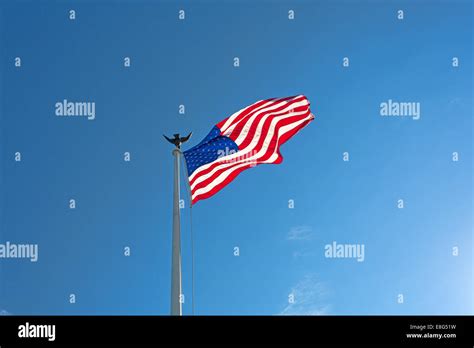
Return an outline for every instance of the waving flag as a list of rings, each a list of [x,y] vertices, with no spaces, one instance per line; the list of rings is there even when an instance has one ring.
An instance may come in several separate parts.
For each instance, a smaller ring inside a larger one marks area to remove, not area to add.
[[[200,200],[208,198],[216,193],[229,183],[241,172],[258,164],[280,164],[282,160],[279,147],[315,118],[310,110],[310,103],[304,95],[284,98],[276,98],[259,101],[237,112],[215,125],[210,132],[199,144],[184,152],[193,204]]]

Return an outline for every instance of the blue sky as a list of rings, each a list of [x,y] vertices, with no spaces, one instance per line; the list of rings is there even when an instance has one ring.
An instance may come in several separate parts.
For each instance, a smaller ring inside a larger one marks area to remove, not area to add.
[[[196,314],[473,314],[472,163],[472,4],[467,1],[317,1],[198,1],[177,3],[169,1],[52,2],[7,1],[0,5],[1,82],[0,87],[0,243],[38,243],[39,261],[0,259],[0,308],[14,314],[169,314],[172,189],[172,148],[160,135],[194,131],[189,147],[198,143],[216,123],[245,106],[264,98],[305,94],[317,119],[282,147],[283,164],[262,165],[243,173],[220,193],[194,206]],[[54,104],[63,100],[96,102],[96,120],[55,117]],[[182,218],[184,313],[190,314],[190,246],[189,209],[184,209]],[[421,103],[421,118],[380,117],[380,103],[390,100]],[[365,260],[325,258],[324,247],[332,242],[365,245]],[[186,9],[186,20],[178,20],[178,10]],[[123,57],[131,57],[131,67],[123,67]],[[131,152],[131,162],[123,162],[123,152]],[[22,67],[14,67],[14,57],[21,57]],[[178,114],[178,105],[185,104],[186,115]],[[76,10],[76,20],[69,20],[69,9]],[[240,57],[240,68],[233,67],[233,57]],[[69,210],[69,199],[76,199],[77,207]],[[295,10],[295,20],[288,20],[288,10]],[[397,19],[397,10],[404,9],[404,20]],[[343,57],[349,57],[350,67],[342,67]],[[452,57],[459,57],[459,67],[452,67]],[[22,153],[22,162],[13,161],[16,152]],[[132,249],[129,258],[122,253],[127,245]],[[459,152],[459,161],[452,162],[452,152]],[[71,294],[76,294],[76,304],[68,303]],[[396,207],[399,199],[404,199],[404,209]],[[349,152],[350,161],[343,161],[343,152]],[[397,303],[398,295],[403,293],[404,303]],[[459,256],[453,256],[453,247],[458,247]],[[237,245],[241,256],[233,256]]]

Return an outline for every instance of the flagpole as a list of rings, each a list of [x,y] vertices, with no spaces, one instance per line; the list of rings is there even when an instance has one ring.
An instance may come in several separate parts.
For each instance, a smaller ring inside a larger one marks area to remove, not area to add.
[[[176,147],[172,150],[172,154],[174,157],[174,180],[173,203],[172,249],[171,272],[171,295],[170,314],[176,316],[182,316],[182,302],[184,302],[184,297],[182,298],[182,285],[181,262],[180,220],[180,210],[179,206],[180,194],[180,157],[182,153],[180,149],[181,145],[191,137],[192,133],[190,133],[186,136],[181,138],[179,134],[174,134],[173,139],[163,135],[166,140]]]
[[[171,151],[174,157],[174,182],[173,205],[173,223],[172,246],[172,266],[171,271],[172,275],[171,280],[171,315],[180,316],[182,315],[182,305],[180,297],[182,293],[181,259],[180,236],[180,212],[179,208],[180,190],[180,184],[179,180],[180,176],[179,171],[179,163],[181,152],[178,146]]]

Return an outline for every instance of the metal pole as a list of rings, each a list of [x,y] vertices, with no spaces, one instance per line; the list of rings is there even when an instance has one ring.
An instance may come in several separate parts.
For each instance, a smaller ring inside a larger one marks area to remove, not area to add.
[[[172,247],[172,268],[171,291],[171,315],[175,315],[179,316],[182,315],[182,305],[181,300],[182,290],[181,267],[180,233],[180,211],[179,207],[180,191],[180,184],[179,180],[180,176],[179,171],[179,164],[181,152],[177,147],[172,152],[174,159],[174,183],[173,206],[173,224]]]

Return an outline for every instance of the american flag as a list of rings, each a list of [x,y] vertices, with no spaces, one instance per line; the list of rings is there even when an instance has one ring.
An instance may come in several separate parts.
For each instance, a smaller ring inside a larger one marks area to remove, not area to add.
[[[306,97],[302,95],[283,98],[275,98],[259,101],[237,112],[215,125],[210,132],[199,144],[184,152],[193,205],[200,200],[209,198],[228,184],[242,171],[259,164],[277,164],[283,162],[279,147],[315,118],[310,109],[310,104]]]

